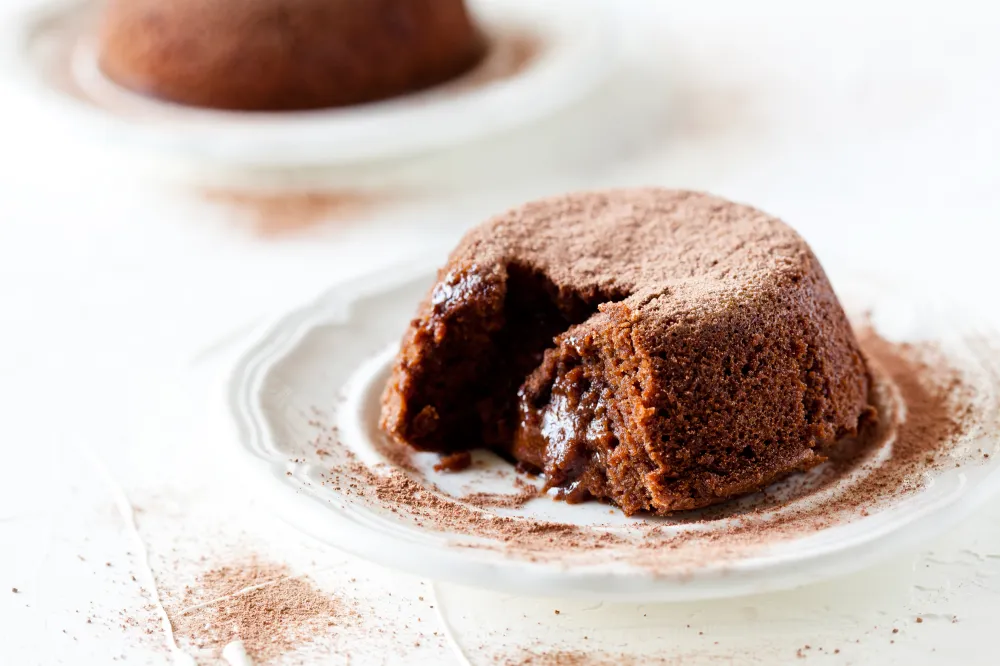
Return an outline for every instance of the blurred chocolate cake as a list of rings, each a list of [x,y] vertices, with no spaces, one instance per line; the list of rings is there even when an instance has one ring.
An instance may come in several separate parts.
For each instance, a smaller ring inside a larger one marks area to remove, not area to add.
[[[484,41],[461,0],[108,0],[100,32],[99,65],[106,76],[123,87],[145,95],[187,105],[231,110],[288,111],[344,106],[380,100],[429,87],[462,74],[474,66],[484,54]]]

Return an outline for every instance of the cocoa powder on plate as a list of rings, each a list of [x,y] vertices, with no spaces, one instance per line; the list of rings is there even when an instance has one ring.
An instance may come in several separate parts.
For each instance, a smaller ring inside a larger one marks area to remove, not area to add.
[[[454,547],[496,551],[524,561],[587,565],[599,562],[617,562],[639,567],[657,575],[682,575],[709,562],[721,563],[746,556],[767,547],[875,513],[902,496],[923,488],[926,477],[968,460],[987,460],[971,443],[978,433],[989,432],[998,425],[997,382],[976,374],[934,343],[904,344],[889,342],[868,326],[859,330],[859,339],[875,376],[875,400],[881,411],[858,441],[844,442],[828,452],[829,460],[809,475],[795,475],[757,495],[697,512],[680,513],[668,518],[641,517],[622,524],[575,525],[533,518],[526,510],[498,513],[495,509],[517,509],[532,501],[553,501],[522,488],[512,495],[475,494],[451,497],[407,464],[405,451],[389,455],[385,464],[369,466],[361,462],[332,429],[320,427],[314,446],[330,453],[323,460],[328,470],[321,475],[323,485],[357,503],[422,529],[446,534]]]

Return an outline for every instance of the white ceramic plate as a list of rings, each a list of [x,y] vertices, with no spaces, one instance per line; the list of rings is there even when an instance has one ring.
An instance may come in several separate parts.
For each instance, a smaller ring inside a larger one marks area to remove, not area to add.
[[[3,36],[12,75],[61,122],[75,127],[79,136],[97,138],[125,151],[162,155],[173,160],[257,168],[328,166],[410,155],[455,145],[536,120],[576,101],[602,81],[614,63],[615,13],[610,4],[599,0],[475,0],[470,4],[484,30],[498,45],[477,70],[453,82],[422,92],[378,103],[338,109],[288,113],[240,113],[206,110],[159,102],[129,93],[105,79],[97,68],[93,38],[93,1],[47,2],[10,24],[13,34]],[[524,66],[507,75],[486,76],[484,68],[501,71],[516,39],[536,41],[537,51]]]
[[[281,516],[318,539],[371,560],[420,575],[520,594],[625,601],[667,601],[733,596],[792,587],[856,570],[927,540],[984,501],[1000,484],[1000,455],[985,459],[979,451],[996,452],[995,430],[981,428],[955,449],[955,465],[922,480],[919,489],[870,513],[833,521],[819,530],[750,549],[725,534],[725,526],[740,520],[740,511],[712,520],[628,518],[598,502],[570,505],[541,496],[518,508],[472,508],[488,518],[494,515],[571,524],[591,535],[624,534],[651,527],[664,534],[719,533],[712,550],[682,555],[683,550],[646,550],[641,561],[611,547],[596,551],[556,541],[556,548],[532,553],[506,547],[500,535],[439,530],[410,520],[390,506],[329,487],[325,475],[343,451],[317,456],[317,433],[338,426],[340,445],[365,463],[387,472],[393,465],[382,456],[377,421],[380,395],[395,344],[432,279],[430,263],[334,288],[318,300],[284,316],[239,362],[230,381],[230,405],[239,436],[238,459],[253,491],[265,494]],[[935,340],[972,372],[986,421],[995,429],[999,374],[994,352],[969,342],[976,320],[911,302],[906,294],[866,281],[838,283],[839,293],[850,311],[872,311],[879,332],[894,340]],[[439,495],[458,499],[470,492],[511,492],[514,475],[507,463],[486,453],[477,455],[477,466],[456,474],[434,472],[431,454],[417,454],[410,477]],[[848,491],[854,477],[844,476],[835,486],[809,492],[810,476],[798,479],[799,498],[774,514],[825,501],[834,494]],[[875,466],[890,452],[891,440],[866,455]],[[886,384],[887,405],[900,410],[891,385]]]

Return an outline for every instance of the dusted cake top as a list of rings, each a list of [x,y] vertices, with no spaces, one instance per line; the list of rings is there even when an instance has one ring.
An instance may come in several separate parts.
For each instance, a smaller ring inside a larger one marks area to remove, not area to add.
[[[697,192],[654,189],[639,189],[567,195],[528,204],[496,217],[470,232],[451,254],[451,265],[474,260],[482,270],[514,263],[544,274],[554,285],[583,294],[615,294],[632,306],[653,304],[666,310],[705,309],[707,302],[747,288],[763,288],[765,279],[779,273],[790,276],[819,268],[806,243],[786,224],[756,209]]]

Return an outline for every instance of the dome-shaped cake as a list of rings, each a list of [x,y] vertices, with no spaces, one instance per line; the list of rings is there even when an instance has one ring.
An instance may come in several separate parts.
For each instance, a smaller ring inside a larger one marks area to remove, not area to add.
[[[710,505],[761,488],[794,471],[807,469],[823,461],[823,449],[852,434],[874,412],[869,403],[869,375],[855,336],[821,266],[804,241],[784,223],[757,210],[701,193],[647,189],[571,195],[528,204],[473,229],[454,251],[405,336],[383,403],[382,427],[396,440],[421,450],[449,453],[483,447],[497,450],[532,471],[544,472],[549,486],[562,488],[570,501],[593,497],[612,501],[629,514],[645,511],[661,514]]]
[[[475,65],[484,52],[484,43],[461,0],[108,0],[100,32],[99,65],[106,76],[123,87],[150,96],[188,105],[232,110],[283,111],[343,106],[379,100],[432,86],[461,74]]]

